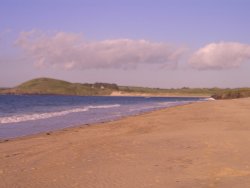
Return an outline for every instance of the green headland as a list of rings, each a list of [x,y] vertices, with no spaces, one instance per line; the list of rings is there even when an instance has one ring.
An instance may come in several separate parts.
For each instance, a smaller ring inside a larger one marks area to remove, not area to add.
[[[132,95],[166,96],[201,96],[208,97],[210,96],[216,99],[230,99],[237,98],[250,97],[250,88],[223,89],[221,88],[190,88],[186,87],[177,89],[173,89],[152,88],[144,87],[122,86],[118,86],[117,84],[103,83],[96,83],[92,84],[88,83],[73,83],[61,80],[49,78],[36,78],[23,83],[15,87],[11,88],[0,88],[0,94],[13,94],[17,95],[22,94],[30,94],[37,95],[35,94],[43,95],[41,94],[47,95],[51,94],[56,95],[67,95],[90,96],[99,96],[122,95],[127,95],[134,96]]]

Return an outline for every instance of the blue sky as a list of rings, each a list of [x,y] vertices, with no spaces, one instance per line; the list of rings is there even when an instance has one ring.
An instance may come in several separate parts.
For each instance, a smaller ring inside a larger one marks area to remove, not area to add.
[[[0,13],[0,87],[14,86],[19,83],[37,77],[51,77],[76,82],[110,82],[125,85],[130,85],[168,88],[173,87],[250,87],[250,79],[249,75],[250,69],[250,26],[249,22],[250,14],[250,0],[161,0],[106,0],[101,1],[89,0],[35,0],[1,0]]]

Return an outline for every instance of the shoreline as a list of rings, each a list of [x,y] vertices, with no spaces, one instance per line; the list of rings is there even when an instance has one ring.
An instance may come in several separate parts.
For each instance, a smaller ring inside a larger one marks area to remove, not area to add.
[[[161,109],[144,114],[126,117],[119,120],[88,126],[84,126],[56,131],[48,135],[41,134],[30,137],[20,138],[6,142],[0,143],[0,181],[3,188],[13,187],[17,186],[21,188],[32,187],[40,188],[45,187],[84,187],[88,188],[97,187],[111,188],[122,187],[141,188],[150,187],[163,188],[167,185],[172,188],[189,187],[201,188],[214,187],[226,188],[231,187],[246,188],[250,186],[250,145],[250,97],[245,99],[221,100],[201,102]]]
[[[16,141],[24,139],[29,139],[34,138],[40,136],[47,135],[58,134],[70,131],[73,129],[72,132],[75,129],[80,129],[87,128],[93,126],[102,126],[102,124],[107,124],[113,122],[118,122],[127,118],[133,117],[137,117],[149,114],[160,111],[165,110],[169,108],[174,108],[180,106],[184,106],[199,102],[209,102],[209,100],[205,101],[198,101],[185,104],[182,104],[174,106],[164,107],[150,111],[141,112],[137,114],[123,116],[116,119],[112,119],[105,121],[94,123],[89,123],[76,125],[69,127],[59,129],[55,130],[47,131],[33,134],[21,136],[10,138],[6,138],[0,139],[0,144],[5,142]]]
[[[23,96],[69,96],[86,97],[177,97],[194,98],[211,98],[211,96],[209,95],[198,95],[192,94],[188,95],[176,94],[159,94],[141,93],[118,93],[114,92],[109,95],[73,95],[49,94],[35,94],[25,93],[21,94],[9,93],[0,93],[0,96],[3,95]]]
[[[112,92],[109,96],[128,97],[182,97],[193,98],[197,97],[202,98],[211,98],[211,96],[209,95],[197,95],[193,94],[187,95],[188,94],[183,95],[185,94],[168,93],[161,93],[157,94],[151,93],[144,93],[130,92],[132,93],[126,92]]]

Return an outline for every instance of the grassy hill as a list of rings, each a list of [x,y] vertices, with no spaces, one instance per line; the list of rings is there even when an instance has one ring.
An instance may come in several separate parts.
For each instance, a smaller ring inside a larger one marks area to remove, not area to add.
[[[87,84],[89,83],[71,83],[66,81],[48,78],[38,78],[26,82],[21,84],[16,87],[8,89],[0,88],[0,94],[44,94],[67,95],[92,96],[107,96],[112,94],[112,92],[118,92],[125,95],[127,94],[132,95],[141,95],[146,94],[146,95],[169,96],[211,96],[216,99],[230,99],[235,98],[250,97],[250,88],[229,89],[213,88],[188,88],[186,87],[178,89],[169,89],[153,88],[141,87],[123,86],[119,86],[115,84],[101,83]]]
[[[91,95],[89,96],[96,95],[110,95],[113,91],[118,89],[118,86],[114,84],[98,83],[92,84],[88,84],[72,83],[60,80],[48,78],[38,78],[26,82],[16,87],[9,89],[3,90],[2,93],[15,94],[47,94],[68,95],[79,95],[84,96]]]

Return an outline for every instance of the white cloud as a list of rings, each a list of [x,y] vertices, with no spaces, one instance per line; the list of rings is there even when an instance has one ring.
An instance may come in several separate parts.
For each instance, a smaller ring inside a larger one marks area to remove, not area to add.
[[[63,32],[51,33],[46,33],[39,31],[34,30],[21,33],[16,43],[20,47],[26,52],[27,57],[33,60],[37,66],[46,66],[61,67],[65,69],[84,69],[115,68],[136,68],[138,64],[154,64],[169,67],[176,67],[178,62],[186,50],[186,48],[180,47],[178,48],[165,43],[159,43],[142,40],[120,39],[97,41],[86,41],[81,35]]]
[[[191,57],[189,60],[189,64],[194,68],[201,69],[219,69],[217,70],[224,69],[238,68],[243,62],[250,61],[250,45],[243,44],[234,42],[221,42],[219,43],[213,43],[209,44],[195,52]]]

